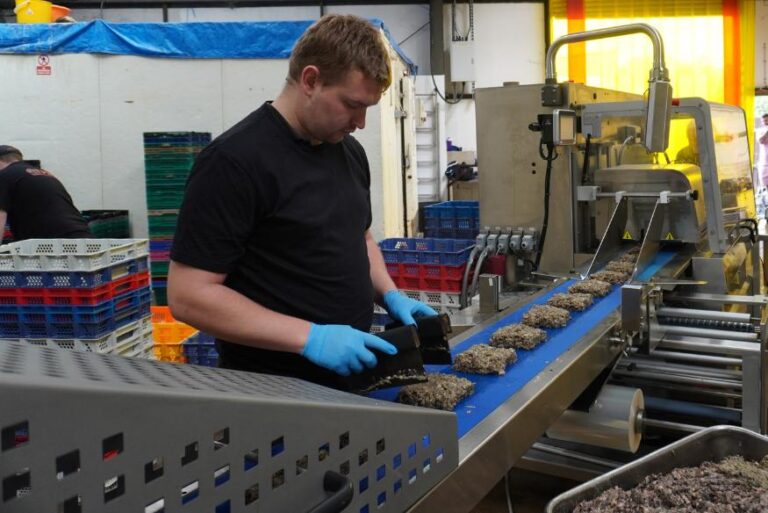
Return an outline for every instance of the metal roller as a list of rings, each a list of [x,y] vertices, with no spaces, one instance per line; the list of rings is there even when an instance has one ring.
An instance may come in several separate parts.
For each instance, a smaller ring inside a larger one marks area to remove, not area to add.
[[[664,325],[663,328],[668,335],[676,335],[730,340],[745,341],[757,341],[759,335],[753,332],[749,333],[747,332],[716,329],[708,329],[695,327],[683,326]]]
[[[730,312],[726,312],[711,310],[679,308],[663,306],[657,309],[657,315],[667,317],[678,317],[719,320],[733,322],[750,323],[751,317],[749,313]]]
[[[665,316],[659,315],[658,317],[659,323],[664,325],[679,326],[720,330],[729,330],[739,332],[754,332],[754,326],[750,323],[712,319],[693,318]]]

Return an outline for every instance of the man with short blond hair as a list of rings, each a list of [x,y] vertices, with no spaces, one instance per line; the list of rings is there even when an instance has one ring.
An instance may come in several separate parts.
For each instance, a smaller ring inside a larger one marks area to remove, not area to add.
[[[401,295],[386,271],[381,252],[371,234],[370,171],[364,149],[350,134],[365,127],[366,108],[375,105],[391,82],[390,56],[378,30],[367,21],[354,16],[327,15],[307,29],[292,51],[286,85],[276,100],[265,104],[215,140],[199,156],[188,181],[171,255],[169,278],[169,303],[175,317],[217,337],[221,367],[298,377],[332,387],[345,388],[345,376],[376,366],[375,350],[395,355],[396,347],[367,332],[371,324],[374,299],[386,309],[393,318],[413,325],[415,316],[436,314],[430,307]]]

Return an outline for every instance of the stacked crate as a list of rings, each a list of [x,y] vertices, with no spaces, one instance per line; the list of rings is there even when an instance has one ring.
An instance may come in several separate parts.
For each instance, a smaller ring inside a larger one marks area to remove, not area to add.
[[[155,304],[167,305],[167,277],[169,262],[169,253],[175,231],[179,209],[182,201],[186,182],[197,155],[211,140],[211,133],[183,132],[146,132],[144,138],[147,208],[150,241],[152,281],[155,297]]]
[[[152,316],[154,347],[154,354],[157,359],[163,361],[210,366],[216,366],[218,359],[218,354],[214,344],[214,338],[190,326],[175,319],[167,306],[153,306],[152,311]]]
[[[151,309],[153,330],[154,350],[154,354],[157,360],[181,363],[186,363],[187,361],[183,351],[182,343],[189,337],[197,333],[196,329],[173,318],[168,306],[153,306]]]
[[[0,246],[0,340],[83,351],[146,357],[151,355],[150,294],[148,264],[148,244],[146,240],[122,239],[33,239]]]
[[[420,301],[443,313],[450,313],[459,309],[462,280],[469,256],[475,243],[473,239],[407,238],[393,238],[383,240],[379,243],[388,273],[400,290],[408,296]],[[390,320],[383,310],[375,307],[372,331],[380,331]]]
[[[129,214],[129,210],[88,210],[80,212],[88,223],[88,226],[94,238],[103,238],[118,239],[130,237]]]
[[[432,238],[473,239],[479,234],[479,201],[448,201],[425,207],[424,212],[425,225],[424,230],[425,237]]]

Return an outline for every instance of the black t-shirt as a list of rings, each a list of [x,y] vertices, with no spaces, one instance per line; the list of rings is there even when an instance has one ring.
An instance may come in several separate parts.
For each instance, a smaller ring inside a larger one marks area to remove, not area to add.
[[[346,324],[365,331],[370,328],[374,293],[371,281],[365,234],[371,223],[369,166],[363,148],[353,137],[347,135],[341,143],[313,145],[297,137],[282,116],[268,102],[212,142],[198,157],[187,184],[171,255],[172,260],[208,271],[228,274],[224,284],[269,309],[320,324]],[[298,354],[264,350],[218,340],[222,367],[299,377],[331,386],[344,386],[336,374],[313,364]]]
[[[8,213],[8,222],[16,240],[35,238],[86,238],[91,236],[87,223],[75,206],[69,194],[59,180],[49,173],[24,162],[15,162],[0,171],[0,209]]]

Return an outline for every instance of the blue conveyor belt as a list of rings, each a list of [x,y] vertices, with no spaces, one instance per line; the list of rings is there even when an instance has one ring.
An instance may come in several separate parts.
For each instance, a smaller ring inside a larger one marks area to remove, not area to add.
[[[476,385],[474,394],[460,403],[455,410],[458,419],[458,437],[462,437],[571,347],[620,305],[621,288],[614,285],[612,292],[604,298],[599,299],[585,312],[574,312],[566,328],[547,329],[548,337],[546,341],[532,350],[517,350],[518,361],[509,367],[503,376],[468,374],[454,371],[449,365],[431,365],[425,366],[428,373],[438,372],[457,375],[468,379]],[[454,356],[476,344],[487,343],[494,332],[500,328],[513,323],[521,322],[523,314],[533,305],[545,303],[553,294],[567,292],[567,288],[576,281],[568,281],[518,309],[458,344],[451,351]],[[642,275],[644,281],[650,278],[676,255],[672,252],[660,252]],[[376,391],[368,395],[373,398],[395,401],[400,387]]]

